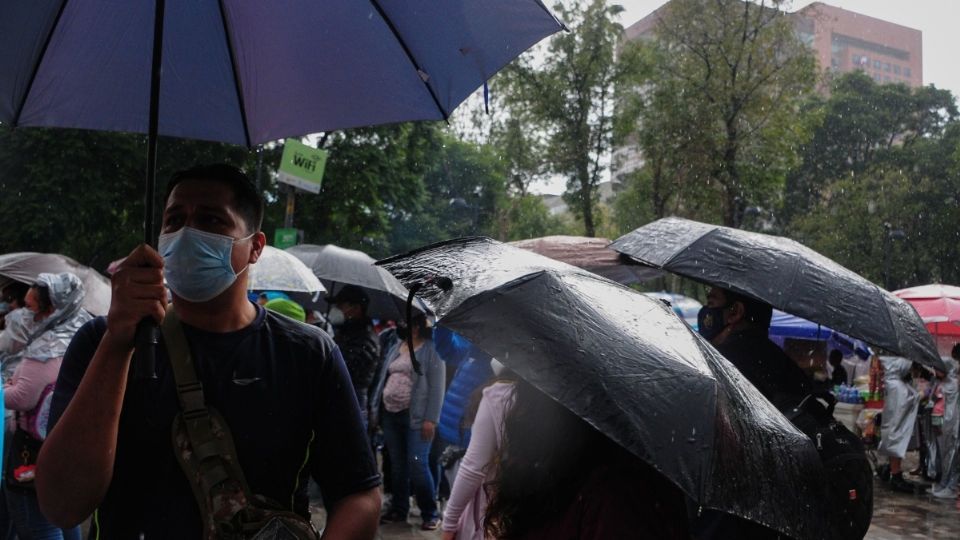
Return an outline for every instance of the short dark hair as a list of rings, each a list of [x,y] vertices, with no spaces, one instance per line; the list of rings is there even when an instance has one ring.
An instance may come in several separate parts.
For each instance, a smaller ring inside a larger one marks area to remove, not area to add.
[[[165,206],[175,186],[186,180],[209,180],[219,182],[229,187],[234,195],[234,209],[243,219],[247,227],[247,231],[251,233],[259,231],[261,227],[264,213],[264,201],[256,187],[247,175],[240,169],[234,166],[222,163],[198,165],[175,173],[167,184],[164,200]]]
[[[772,318],[772,306],[766,303],[732,291],[725,290],[725,294],[728,306],[732,306],[736,302],[740,302],[744,305],[745,311],[745,317],[747,321],[759,327],[766,328],[770,326]]]
[[[832,349],[829,354],[829,360],[832,362],[836,361],[841,362],[843,358],[843,352],[838,349]]]
[[[21,282],[15,281],[3,286],[2,295],[2,300],[9,303],[15,303],[19,306],[23,307],[26,294],[30,287],[30,285]]]

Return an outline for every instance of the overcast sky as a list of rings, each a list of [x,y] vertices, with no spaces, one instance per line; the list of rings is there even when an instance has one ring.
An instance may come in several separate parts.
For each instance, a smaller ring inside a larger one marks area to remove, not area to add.
[[[823,3],[920,30],[923,36],[923,84],[933,84],[938,87],[950,89],[955,96],[960,96],[960,0],[828,0]],[[667,0],[609,0],[610,4],[620,4],[625,8],[620,21],[624,27],[630,26],[664,4]],[[530,190],[539,193],[561,193],[565,187],[565,179],[553,178],[548,181],[535,184]],[[794,0],[788,9],[795,11],[813,2]]]

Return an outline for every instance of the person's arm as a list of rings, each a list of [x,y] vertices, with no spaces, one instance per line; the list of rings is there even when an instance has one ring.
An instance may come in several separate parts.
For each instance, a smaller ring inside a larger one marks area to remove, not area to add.
[[[30,411],[36,407],[45,388],[56,379],[60,365],[60,361],[53,359],[42,362],[28,358],[24,358],[18,367],[17,371],[10,384],[4,387],[4,404],[7,409],[18,411]]]
[[[451,493],[443,514],[443,532],[457,532],[460,517],[465,507],[473,497],[482,484],[498,450],[497,443],[498,420],[494,417],[490,394],[486,392],[480,402],[471,431],[471,439],[452,486]]]
[[[162,280],[162,258],[150,247],[141,245],[123,262],[112,278],[112,299],[105,332],[69,403],[43,445],[37,463],[36,491],[42,512],[53,523],[62,527],[72,527],[86,519],[102,501],[112,480],[120,414],[127,383],[130,359],[133,352],[136,324],[143,318],[151,318],[160,324],[165,311],[165,291]]]
[[[316,398],[313,430],[316,434],[310,456],[311,473],[320,488],[328,513],[327,526],[322,537],[332,539],[360,539],[371,540],[375,537],[378,525],[381,501],[379,489],[380,475],[363,426],[359,409],[348,374],[339,350],[334,349],[326,354],[318,371],[314,394]]]
[[[446,380],[445,373],[446,366],[429,341],[427,345],[422,349],[425,353],[425,359],[423,363],[427,380],[427,404],[421,429],[421,435],[424,440],[430,440],[434,437],[442,406]]]
[[[334,506],[334,511],[330,515],[323,533],[322,539],[370,540],[376,537],[381,503],[380,489],[375,487],[365,491],[349,495],[341,500]]]

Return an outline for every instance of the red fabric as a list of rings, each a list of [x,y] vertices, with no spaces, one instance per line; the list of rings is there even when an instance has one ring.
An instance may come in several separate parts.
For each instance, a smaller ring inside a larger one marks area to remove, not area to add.
[[[913,306],[924,321],[929,332],[936,336],[960,336],[960,287],[935,284],[894,291],[893,294],[905,300]]]

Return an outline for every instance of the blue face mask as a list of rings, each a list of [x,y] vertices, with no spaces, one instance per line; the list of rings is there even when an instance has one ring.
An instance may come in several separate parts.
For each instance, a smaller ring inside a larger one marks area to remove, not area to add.
[[[9,303],[4,301],[0,301],[0,314],[4,314],[9,312],[12,311],[12,305]]]
[[[168,286],[175,295],[190,302],[206,302],[221,294],[235,282],[239,274],[233,271],[231,260],[233,244],[252,237],[252,235],[236,240],[231,237],[202,231],[186,226],[175,232],[160,235],[158,244],[159,252],[164,260],[164,274]],[[239,272],[241,273],[248,269],[249,265]]]

